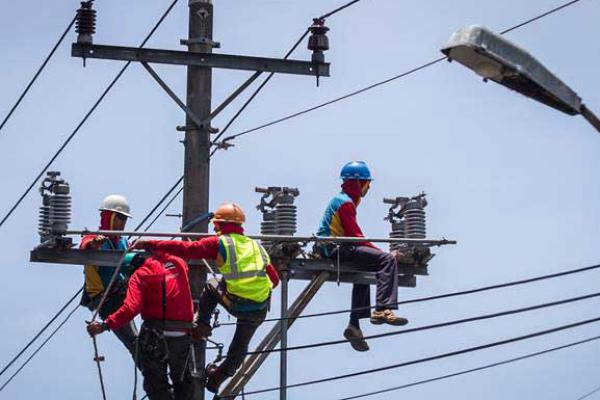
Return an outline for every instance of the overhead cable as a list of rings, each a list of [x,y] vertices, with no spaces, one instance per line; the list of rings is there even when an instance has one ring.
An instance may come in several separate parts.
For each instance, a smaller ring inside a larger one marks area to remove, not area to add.
[[[14,363],[48,328],[63,312],[81,293],[83,290],[82,286],[59,310],[40,330],[11,360],[0,372],[0,376],[4,374],[8,368],[10,368]]]
[[[600,322],[600,317],[588,319],[524,335],[472,347],[469,347],[454,351],[431,356],[413,360],[372,369],[363,370],[355,372],[291,384],[284,387],[273,387],[246,392],[246,396],[281,390],[279,389],[289,389],[323,383],[365,375],[404,367],[447,358],[478,351],[518,342],[533,338],[547,335],[553,333],[563,331],[590,324]],[[223,398],[228,398],[236,395],[224,395]]]
[[[387,393],[404,389],[455,377],[481,371],[492,368],[513,363],[531,358],[536,357],[557,351],[569,348],[599,340],[600,336],[595,336],[590,338],[574,342],[569,343],[565,345],[554,347],[541,351],[531,353],[521,356],[494,363],[488,364],[478,367],[460,371],[455,373],[449,374],[392,387],[348,397],[341,398],[337,400],[350,400],[367,397],[379,394]],[[580,398],[576,400],[582,400],[586,396]],[[600,386],[597,390],[596,391],[600,390]],[[588,394],[591,395],[592,391]]]
[[[47,65],[54,54],[74,25],[76,20],[76,16],[74,16],[49,53],[40,66],[23,91],[20,95],[17,100],[3,120],[0,124],[0,132],[6,124],[18,107],[31,88]]]
[[[364,336],[364,340],[369,340],[430,330],[468,323],[492,319],[505,316],[518,314],[571,303],[595,298],[600,296],[600,292],[569,298],[557,301],[550,302],[504,311],[472,317],[459,319],[418,327]],[[346,343],[352,341],[347,339],[336,340],[303,345],[291,346],[266,350],[248,352],[247,355],[310,349]]]
[[[0,388],[0,392],[20,373],[23,369],[37,354],[49,341],[66,323],[70,318],[77,310],[79,307],[78,303],[69,313],[66,317],[50,334],[23,363],[10,377]]]
[[[226,142],[237,138],[283,122],[311,112],[338,102],[342,101],[378,87],[389,83],[417,72],[432,66],[446,59],[447,57],[443,56],[432,60],[419,66],[386,79],[367,86],[344,95],[292,114],[288,115],[258,126],[254,128],[242,131],[233,135],[228,136],[222,140]],[[520,28],[572,5],[582,0],[573,0],[568,2],[529,19],[502,31],[499,33],[504,34]]]
[[[7,213],[0,221],[0,227],[4,224],[29,193],[41,177],[53,163],[67,146],[102,102],[107,95],[119,80],[130,65],[132,61],[128,61],[116,75],[110,83],[83,118],[51,158],[35,178],[24,192]],[[144,47],[149,40],[154,34],[179,0],[173,0],[173,1],[154,26],[142,42],[139,47]]]
[[[600,386],[596,388],[582,396],[576,399],[577,400],[582,400],[587,398],[600,391]]]
[[[555,273],[538,276],[504,283],[497,284],[471,289],[461,291],[451,292],[443,294],[412,299],[397,302],[396,305],[402,305],[418,303],[461,296],[479,293],[498,289],[521,285],[570,275],[600,269],[600,264],[591,266],[567,270]],[[340,310],[301,315],[296,317],[287,317],[284,319],[297,319],[317,317],[346,313],[354,311],[373,309],[377,306],[366,306]],[[273,322],[282,320],[282,318],[268,318],[262,322]],[[237,322],[228,322],[226,323],[220,323],[219,326],[235,325]]]
[[[255,98],[266,85],[271,80],[275,73],[271,72],[240,108],[229,121],[221,132],[216,136],[211,145],[215,147],[210,154],[211,158],[219,148],[217,142],[228,130],[233,123],[239,116]],[[308,26],[288,51],[282,59],[287,60],[304,40],[310,31]],[[340,7],[337,8],[317,18],[317,19],[321,20],[333,15],[357,3],[362,0],[353,0]]]

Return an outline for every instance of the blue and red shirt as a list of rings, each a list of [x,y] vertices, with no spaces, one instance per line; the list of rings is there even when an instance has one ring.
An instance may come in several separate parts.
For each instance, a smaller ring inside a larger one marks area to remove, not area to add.
[[[342,191],[331,200],[328,205],[322,218],[317,234],[319,236],[342,237],[365,237],[357,222],[357,212],[356,210],[361,198],[360,190],[360,186],[355,184],[358,181],[345,181],[342,187]],[[360,242],[355,245],[363,245],[375,247],[371,242]]]

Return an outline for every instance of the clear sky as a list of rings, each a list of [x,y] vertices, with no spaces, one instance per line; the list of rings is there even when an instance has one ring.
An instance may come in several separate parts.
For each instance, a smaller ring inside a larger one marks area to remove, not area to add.
[[[359,96],[236,140],[236,147],[216,154],[212,164],[211,207],[234,200],[248,211],[247,231],[257,233],[259,224],[257,185],[283,185],[299,187],[299,234],[314,233],[327,200],[338,191],[338,170],[348,159],[366,160],[377,180],[359,209],[359,221],[369,236],[388,236],[383,197],[428,193],[428,234],[458,239],[458,246],[437,249],[428,277],[419,277],[417,288],[400,290],[401,300],[481,286],[594,264],[599,261],[600,137],[581,117],[570,117],[479,78],[458,64],[440,63],[432,67]],[[500,31],[562,3],[557,0],[455,1],[365,0],[328,20],[331,49],[326,55],[333,74],[317,88],[312,77],[276,76],[231,129],[234,133],[396,75],[440,56],[439,50],[454,30],[475,23]],[[71,184],[73,193],[73,228],[97,227],[99,202],[107,193],[122,193],[130,199],[136,224],[182,173],[181,133],[174,131],[185,116],[139,65],[133,65],[54,165]],[[73,32],[0,135],[0,215],[5,213],[85,113],[120,67],[120,62],[89,60],[87,68],[69,55]],[[356,353],[346,344],[289,354],[289,383],[397,363],[599,316],[597,299],[495,320],[372,341],[370,353]],[[28,263],[28,253],[38,242],[36,227],[40,197],[34,190],[0,231],[3,255],[0,261],[0,364],[4,365],[82,283],[81,267]],[[419,400],[441,396],[451,399],[576,399],[599,384],[600,343],[593,343],[503,367],[372,398],[408,397]],[[573,6],[508,34],[508,38],[527,49],[579,93],[590,109],[600,112],[599,42],[600,1],[584,0]],[[313,18],[342,4],[343,0],[281,0],[215,1],[215,40],[222,42],[220,52],[281,57]],[[79,1],[4,1],[0,19],[0,116],[4,116],[72,16]],[[84,330],[89,313],[82,309],[0,396],[7,399],[92,399],[100,396],[91,342]],[[496,349],[344,381],[289,390],[289,399],[332,399],[456,371],[597,335],[600,327],[595,324]],[[597,291],[600,271],[462,298],[408,305],[401,310],[413,327],[545,302]],[[98,23],[95,43],[136,46],[170,2],[163,0],[97,1]],[[113,336],[105,334],[99,340],[110,399],[130,396],[133,378],[127,354]],[[290,332],[290,346],[341,338],[346,315],[298,321]],[[187,2],[181,0],[148,46],[181,50],[179,39],[187,35]],[[351,287],[329,284],[321,290],[306,312],[348,308]],[[223,99],[250,74],[217,70],[214,75],[214,105]],[[247,390],[278,384],[277,357],[271,356]],[[185,92],[185,68],[173,66],[155,67],[182,97]],[[161,217],[154,229],[176,230],[180,221]],[[225,326],[216,331],[214,338],[228,342],[233,331]],[[236,107],[232,107],[214,122],[221,129]],[[371,326],[363,323],[366,335],[394,329]],[[307,60],[311,56],[304,46],[293,56]],[[292,297],[300,291],[305,282],[291,282]],[[255,398],[276,399],[276,392]],[[169,211],[180,212],[179,201]],[[257,338],[271,326],[265,323]]]

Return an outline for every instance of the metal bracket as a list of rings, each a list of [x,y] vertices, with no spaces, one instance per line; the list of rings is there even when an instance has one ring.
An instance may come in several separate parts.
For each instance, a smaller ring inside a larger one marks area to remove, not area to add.
[[[211,39],[202,37],[202,38],[180,39],[180,44],[186,46],[197,44],[210,46],[212,48],[220,48],[221,46],[220,42],[217,42]]]
[[[312,76],[330,76],[329,63],[295,60],[234,55],[210,53],[204,53],[131,47],[91,45],[72,43],[72,57],[104,59],[165,64],[241,70],[257,71]]]

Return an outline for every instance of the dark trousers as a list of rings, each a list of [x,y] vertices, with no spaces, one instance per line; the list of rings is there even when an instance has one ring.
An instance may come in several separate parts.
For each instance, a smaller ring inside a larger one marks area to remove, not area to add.
[[[257,329],[264,320],[267,313],[267,307],[265,303],[263,310],[248,312],[240,312],[235,310],[235,304],[225,304],[223,301],[223,296],[227,296],[224,282],[212,279],[207,284],[199,300],[199,318],[205,323],[209,324],[211,316],[218,303],[222,304],[227,310],[231,314],[237,318],[236,329],[225,359],[219,367],[225,375],[233,376],[244,360],[245,356],[248,351],[249,343]]]
[[[339,258],[340,262],[350,262],[358,265],[362,267],[376,271],[376,309],[397,309],[398,277],[398,267],[394,256],[387,252],[367,246],[339,246]],[[370,285],[354,284],[352,291],[352,309],[361,308],[360,310],[352,311],[349,317],[358,319],[363,318],[368,318],[370,315]],[[331,258],[336,262],[338,249],[334,249],[332,253]]]
[[[143,386],[149,400],[191,400],[194,388],[192,378],[188,367],[188,357],[190,350],[191,341],[189,335],[178,337],[165,337],[167,351],[167,355],[166,359],[157,359],[141,351],[139,356],[142,367],[142,373],[144,377]],[[169,383],[168,377],[169,375],[172,383],[172,391]],[[167,375],[167,368],[170,373]]]

